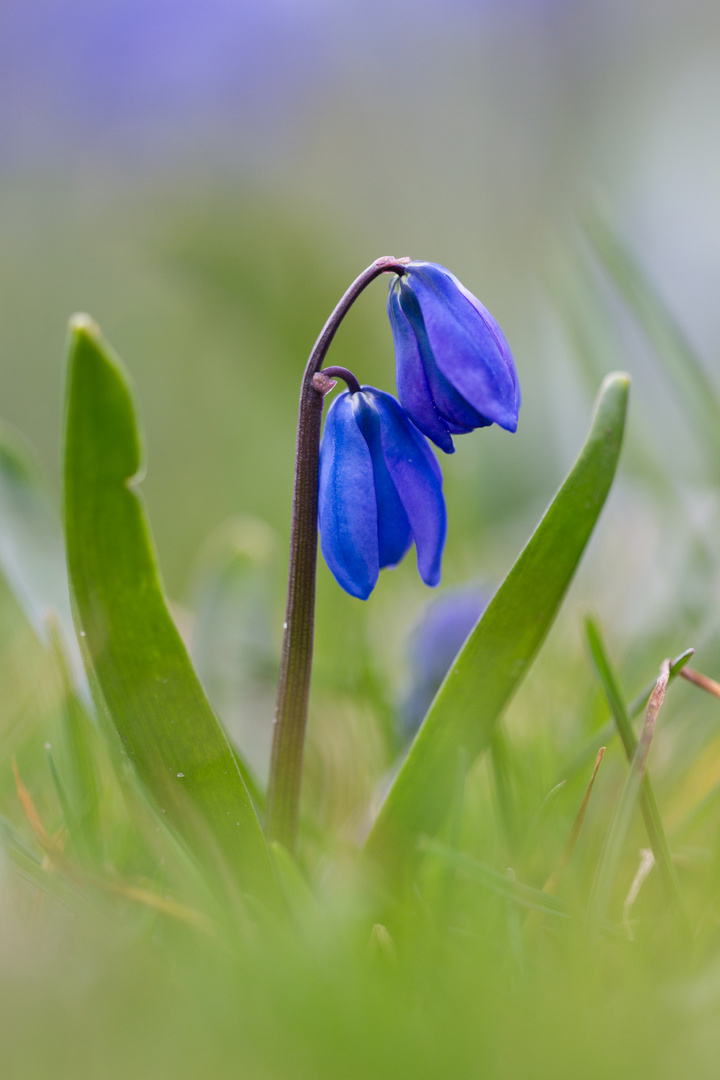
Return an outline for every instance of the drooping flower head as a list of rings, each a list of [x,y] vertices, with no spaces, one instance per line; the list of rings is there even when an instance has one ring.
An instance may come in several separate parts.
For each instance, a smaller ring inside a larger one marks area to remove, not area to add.
[[[516,431],[520,404],[520,390],[512,354],[500,327],[484,306],[445,268],[437,264],[417,261],[408,263],[405,273],[392,279],[388,301],[388,309],[395,342],[398,396],[403,407],[418,429],[448,454],[454,451],[452,436],[495,423],[512,432]]]
[[[319,497],[319,526],[323,556],[339,584],[352,595],[366,600],[374,588],[381,568],[396,565],[415,542],[419,572],[423,582],[434,587],[440,580],[440,563],[446,535],[446,515],[440,469],[432,450],[392,395],[365,385],[355,392],[342,392],[333,403],[326,418],[320,452]]]

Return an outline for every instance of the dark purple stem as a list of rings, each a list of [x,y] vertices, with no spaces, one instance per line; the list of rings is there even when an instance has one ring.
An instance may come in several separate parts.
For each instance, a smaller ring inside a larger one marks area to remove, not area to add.
[[[287,602],[266,810],[266,829],[268,837],[283,844],[292,853],[296,852],[302,763],[312,665],[317,546],[318,476],[321,418],[324,396],[331,384],[317,386],[314,377],[319,373],[332,340],[345,315],[366,286],[382,273],[391,272],[402,275],[409,260],[383,256],[370,265],[353,283],[343,296],[326,322],[311,352],[302,381],[296,447],[296,457]]]

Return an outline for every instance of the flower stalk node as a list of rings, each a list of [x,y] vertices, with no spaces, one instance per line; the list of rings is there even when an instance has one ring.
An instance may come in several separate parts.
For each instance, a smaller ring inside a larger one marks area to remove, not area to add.
[[[314,373],[312,380],[312,384],[316,391],[324,396],[332,390],[336,384],[336,379],[325,371]]]
[[[335,384],[335,380],[340,379],[346,383],[349,393],[354,394],[360,392],[360,384],[354,374],[344,367],[334,366],[323,369],[319,374],[333,380],[333,385]]]

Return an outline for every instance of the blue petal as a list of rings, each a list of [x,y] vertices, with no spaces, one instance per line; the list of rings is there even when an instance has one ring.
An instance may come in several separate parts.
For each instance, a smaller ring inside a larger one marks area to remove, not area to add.
[[[513,357],[508,343],[499,325],[491,314],[477,298],[449,271],[445,270],[446,274],[453,280],[457,287],[488,325],[497,342],[509,371],[515,390],[515,407],[518,412],[521,404],[521,391]]]
[[[487,426],[493,422],[473,408],[440,371],[436,362],[424,323],[423,313],[411,284],[399,285],[399,304],[414,334],[424,373],[435,408],[449,430],[453,433],[459,434],[469,432],[476,428]],[[405,408],[405,401],[399,389],[401,402]]]
[[[352,404],[357,424],[369,448],[372,463],[377,511],[377,521],[379,564],[380,568],[396,566],[406,553],[412,541],[410,525],[404,508],[389,472],[383,455],[381,429],[381,418],[376,405],[375,396],[378,391],[366,392],[372,388],[364,388],[352,395]]]
[[[519,401],[517,377],[509,347],[497,324],[482,305],[444,268],[432,263],[410,263],[403,277],[417,298],[431,351],[439,370],[464,399],[484,417],[511,431],[516,430]],[[417,328],[411,315],[410,320],[417,334]]]
[[[368,446],[356,422],[351,395],[345,391],[332,403],[326,418],[320,452],[318,515],[323,557],[338,583],[350,594],[366,600],[377,582],[379,567],[377,512],[372,460]]]
[[[447,525],[445,504],[442,489],[442,475],[437,461],[427,442],[411,422],[395,398],[386,393],[367,387],[363,390],[372,392],[381,421],[382,452],[389,472],[406,513],[417,550],[418,570],[423,581],[430,586],[438,585],[440,578],[442,553],[446,536]]]
[[[425,372],[416,336],[400,304],[401,279],[395,278],[391,283],[388,298],[388,311],[393,334],[396,357],[396,375],[398,394],[405,410],[419,429],[446,453],[454,453],[454,446],[446,423],[438,414]]]

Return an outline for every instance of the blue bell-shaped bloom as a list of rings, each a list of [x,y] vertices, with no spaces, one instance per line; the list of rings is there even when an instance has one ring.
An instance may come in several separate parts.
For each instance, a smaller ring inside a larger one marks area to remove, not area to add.
[[[391,281],[388,306],[396,350],[398,396],[404,409],[418,428],[444,451],[450,454],[454,449],[451,436],[495,423],[512,432],[516,431],[520,404],[520,389],[510,348],[497,323],[481,303],[444,267],[430,262],[409,262],[404,273]]]
[[[333,403],[326,418],[320,453],[319,496],[319,524],[323,556],[337,581],[351,595],[366,600],[376,584],[380,568],[398,564],[414,540],[420,577],[432,587],[440,581],[441,558],[446,535],[446,515],[440,467],[430,447],[393,396],[365,385],[357,393],[342,392]]]
[[[485,609],[491,596],[479,586],[466,585],[448,591],[432,600],[416,624],[410,638],[408,652],[410,687],[401,707],[400,720],[405,740],[409,740],[417,731],[447,673],[469,634]]]

